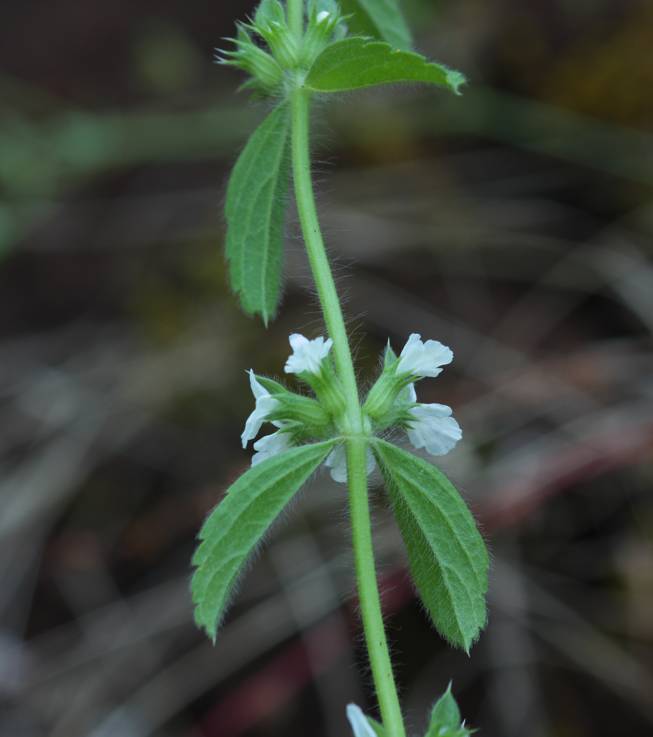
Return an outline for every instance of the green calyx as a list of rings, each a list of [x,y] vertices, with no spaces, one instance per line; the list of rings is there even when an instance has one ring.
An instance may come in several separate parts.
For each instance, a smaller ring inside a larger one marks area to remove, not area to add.
[[[257,380],[277,400],[277,407],[266,417],[269,421],[283,423],[284,429],[291,433],[294,442],[316,439],[320,440],[334,437],[344,431],[343,425],[346,403],[338,378],[330,361],[324,360],[319,374],[304,372],[298,377],[311,388],[315,394],[315,398],[292,392],[280,383],[266,377],[256,376]]]
[[[309,440],[324,440],[351,433],[347,423],[347,401],[333,363],[328,357],[321,362],[319,373],[314,373],[306,371],[296,375],[299,379],[310,387],[313,391],[315,398],[291,391],[277,381],[263,376],[256,376],[257,380],[270,394],[276,401],[275,408],[267,415],[266,419],[281,426],[284,432],[289,432],[295,444]],[[368,423],[367,430],[371,432],[371,428]]]
[[[285,392],[280,395],[274,395],[278,402],[278,407],[267,418],[273,422],[277,421],[291,424],[294,429],[293,434],[296,440],[315,439],[325,439],[334,435],[334,427],[330,418],[319,403],[314,399],[290,392]]]
[[[319,54],[332,42],[344,38],[347,33],[347,28],[337,3],[333,0],[315,0],[309,3],[307,28],[301,45],[300,66],[308,71]]]
[[[347,403],[342,386],[331,360],[328,358],[322,361],[319,374],[306,372],[299,374],[299,378],[311,388],[315,394],[319,403],[330,417],[337,428],[341,431],[347,431],[343,426],[343,420],[346,413]]]
[[[298,61],[301,42],[292,32],[288,25],[284,8],[277,0],[269,2],[264,1],[257,10],[251,29],[263,39],[269,48],[273,56],[282,68],[289,70],[296,68]]]
[[[217,62],[243,69],[251,78],[242,86],[267,96],[278,96],[288,92],[310,68],[317,57],[332,41],[342,39],[346,34],[346,28],[337,3],[333,0],[313,0],[309,3],[305,30],[300,38],[290,29],[284,6],[277,0],[262,0],[249,23],[238,23],[238,33],[236,39],[228,39],[234,43],[235,49],[218,52]]]
[[[476,730],[468,729],[461,720],[460,710],[452,693],[452,685],[450,682],[447,690],[437,701],[434,705],[431,714],[429,726],[425,737],[470,737]]]
[[[219,51],[215,61],[220,64],[231,66],[241,69],[249,74],[250,78],[242,87],[252,89],[263,94],[276,94],[281,88],[284,77],[284,73],[282,68],[272,55],[268,53],[255,43],[250,34],[247,25],[238,23],[238,36],[234,39],[229,39],[235,44],[235,49],[231,50]]]
[[[323,407],[321,403],[312,398],[289,391],[285,386],[271,379],[256,375],[257,380],[274,398],[277,402],[277,406],[267,417],[268,421],[283,423],[284,430],[290,433],[295,443],[302,442],[311,439],[327,439],[336,434],[335,426],[331,417]]]
[[[397,373],[397,365],[399,360],[388,345],[384,358],[384,367],[380,376],[369,392],[363,407],[363,411],[377,431],[381,431],[395,425],[405,426],[410,420],[409,410],[413,403],[408,392],[408,387],[415,379],[410,375]]]

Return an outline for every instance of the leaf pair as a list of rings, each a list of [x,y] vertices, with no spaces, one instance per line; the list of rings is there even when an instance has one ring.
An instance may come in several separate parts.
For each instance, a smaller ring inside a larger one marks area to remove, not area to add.
[[[470,513],[457,491],[440,471],[430,464],[384,441],[375,440],[373,448],[385,478],[394,512],[408,550],[411,572],[422,600],[437,630],[451,643],[468,651],[486,621],[485,599],[488,562],[486,549]],[[192,591],[196,622],[215,640],[218,625],[241,569],[271,525],[296,493],[332,450],[334,440],[295,448],[252,467],[231,486],[224,499],[209,516],[199,535],[201,542],[192,560],[196,570],[192,580]]]
[[[232,289],[240,296],[242,307],[249,314],[260,314],[266,325],[276,314],[281,292],[283,253],[283,238],[290,178],[289,143],[291,125],[288,103],[281,103],[264,121],[252,136],[238,159],[229,181],[225,210],[227,225],[226,252]],[[395,49],[387,43],[352,37],[331,44],[319,55],[306,76],[304,86],[315,93],[335,93],[391,83],[407,82],[432,84],[444,87],[456,93],[465,80],[461,74],[414,53]]]

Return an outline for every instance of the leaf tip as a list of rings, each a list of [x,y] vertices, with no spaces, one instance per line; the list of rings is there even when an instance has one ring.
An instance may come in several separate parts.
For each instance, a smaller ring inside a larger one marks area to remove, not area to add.
[[[460,89],[463,85],[467,84],[467,80],[464,74],[455,70],[447,70],[446,75],[446,79],[447,83],[451,88],[454,94],[458,96],[462,95]]]
[[[196,616],[196,622],[199,628],[204,631],[213,646],[216,646],[217,636],[217,620],[212,619],[208,620],[200,614]]]

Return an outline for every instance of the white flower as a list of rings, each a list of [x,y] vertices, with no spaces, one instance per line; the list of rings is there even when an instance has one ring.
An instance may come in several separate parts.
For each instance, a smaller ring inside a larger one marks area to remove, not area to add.
[[[397,402],[401,404],[413,404],[417,403],[417,397],[414,382],[402,389],[397,398]]]
[[[417,397],[414,384],[410,383],[399,395],[398,402],[407,405],[412,405],[407,410],[411,418],[407,433],[411,444],[418,449],[424,448],[432,455],[444,455],[454,448],[457,443],[462,437],[462,431],[458,423],[452,416],[452,411],[450,407],[440,404],[427,404],[417,403]]]
[[[288,337],[293,352],[289,357],[283,370],[287,373],[299,374],[305,372],[316,374],[320,373],[321,363],[331,350],[333,343],[331,339],[325,340],[322,336],[313,340],[309,340],[301,334],[293,334]]]
[[[242,447],[246,448],[248,442],[256,437],[262,425],[267,419],[268,415],[277,407],[278,402],[258,381],[253,371],[250,368],[249,372],[250,386],[256,401],[255,408],[248,418],[245,425],[244,431],[241,435]],[[274,424],[279,428],[280,424],[275,422]]]
[[[346,453],[344,445],[338,445],[327,457],[325,461],[325,465],[330,468],[330,473],[333,480],[339,483],[347,483],[348,478],[347,469]],[[366,467],[368,476],[375,468],[375,462],[374,457],[369,447],[367,450]]]
[[[280,430],[263,437],[254,443],[253,447],[256,452],[252,455],[251,465],[255,466],[264,461],[289,449],[292,445],[292,441],[289,433]]]
[[[347,717],[353,730],[354,737],[376,737],[375,732],[360,708],[354,704],[349,704],[346,709]]]
[[[316,19],[318,24],[322,24],[321,23],[329,18],[331,14],[328,11],[324,10],[320,12],[319,12]]]
[[[407,431],[408,437],[413,446],[418,449],[424,448],[429,453],[436,456],[443,455],[451,451],[462,437],[462,431],[458,423],[452,416],[452,409],[445,405],[433,403],[434,404],[420,404],[408,410],[412,418]]]
[[[439,375],[442,371],[440,367],[449,364],[453,359],[453,352],[441,343],[433,340],[422,341],[420,334],[411,334],[400,355],[400,359],[396,370],[397,374],[409,374],[421,377],[429,377],[433,378]]]

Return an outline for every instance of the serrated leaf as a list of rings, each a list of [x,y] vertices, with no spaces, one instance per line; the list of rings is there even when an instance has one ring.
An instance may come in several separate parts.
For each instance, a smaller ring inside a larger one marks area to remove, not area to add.
[[[447,88],[456,94],[460,94],[459,87],[466,82],[464,75],[443,65],[429,61],[423,56],[413,52],[396,50],[387,43],[356,37],[352,37],[332,43],[317,58],[310,69],[304,85],[313,91],[326,93],[341,92],[392,83],[422,83],[433,84]]]
[[[408,551],[411,573],[421,598],[436,628],[446,640],[468,652],[486,622],[486,604],[488,557],[486,547],[469,510],[455,488],[437,468],[421,459],[384,441],[375,441],[374,450],[386,480],[393,509]]]
[[[348,25],[352,34],[370,35],[390,43],[393,47],[409,51],[412,47],[411,33],[399,5],[398,0],[342,0],[341,5],[344,14],[350,16],[347,20]]]
[[[227,193],[225,212],[227,224],[226,252],[232,289],[239,294],[243,309],[250,314],[260,314],[266,324],[276,313],[280,296],[283,254],[283,236],[290,176],[288,151],[290,123],[288,105],[281,105],[272,112],[252,135],[237,161],[230,178]]]
[[[195,606],[195,621],[215,641],[217,629],[235,582],[243,566],[265,533],[294,495],[324,460],[333,447],[332,441],[295,448],[262,462],[246,471],[229,489],[225,497],[207,518],[198,536],[201,542],[194,555],[192,563],[196,568],[190,585]]]

